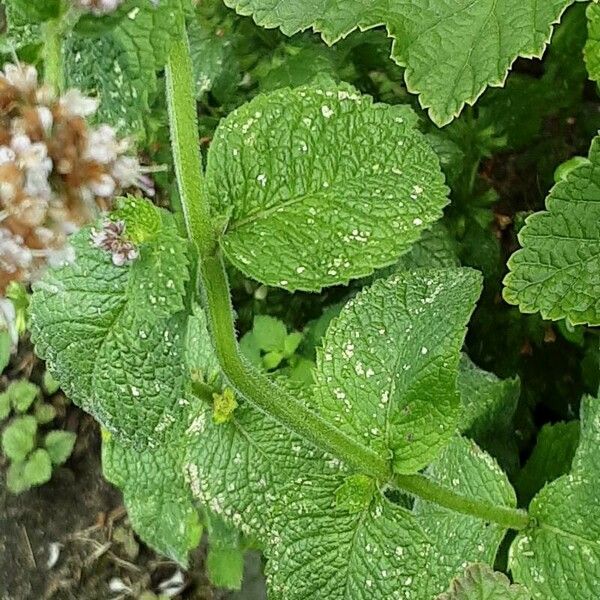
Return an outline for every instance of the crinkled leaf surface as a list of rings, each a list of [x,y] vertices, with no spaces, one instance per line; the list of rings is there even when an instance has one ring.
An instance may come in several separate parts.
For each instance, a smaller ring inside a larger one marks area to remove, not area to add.
[[[315,409],[349,435],[361,441],[386,459],[392,454],[397,472],[412,473],[427,465],[448,441],[456,428],[459,411],[459,396],[456,389],[457,369],[466,326],[481,289],[481,279],[478,273],[468,269],[450,268],[442,270],[421,270],[399,273],[386,280],[379,280],[348,303],[337,319],[333,321],[317,354]]]
[[[586,11],[588,26],[588,39],[585,46],[584,55],[589,78],[600,83],[600,5],[596,3],[590,3]]]
[[[422,268],[431,268],[454,267],[460,266],[460,262],[457,255],[456,243],[444,225],[438,222],[430,230],[426,231],[420,239],[414,244],[409,252],[402,256],[395,267],[396,271],[411,270]]]
[[[268,566],[269,597],[274,600],[331,599],[414,598],[430,597],[431,578],[426,569],[433,549],[416,518],[404,508],[392,505],[377,493],[360,511],[350,511],[336,504],[336,492],[344,482],[348,473],[338,460],[326,456],[294,436],[285,428],[243,402],[229,423],[215,426],[207,409],[204,421],[197,420],[194,442],[189,446],[187,471],[189,483],[195,496],[212,511],[263,543]],[[448,581],[435,580],[442,590]]]
[[[102,464],[105,477],[123,491],[129,516],[136,531],[149,545],[183,565],[187,564],[188,553],[199,544],[202,531],[197,503],[188,482],[185,443],[191,438],[195,438],[202,427],[209,409],[189,392],[187,380],[172,381],[180,399],[177,408],[170,413],[170,417],[166,422],[165,434],[161,442],[141,452],[134,446],[120,442],[106,432],[103,438]],[[206,385],[216,385],[221,381],[222,375],[212,348],[206,325],[206,318],[202,309],[196,306],[187,321],[187,333],[184,346],[185,364],[192,381],[200,381]]]
[[[142,138],[145,134],[145,119],[153,95],[157,88],[156,72],[164,67],[169,41],[175,26],[177,16],[178,0],[163,0],[155,6],[151,2],[141,1],[110,29],[99,28],[99,36],[80,35],[75,32],[68,37],[65,44],[65,74],[68,85],[100,98],[100,106],[96,118],[99,122],[106,122],[117,128],[121,134],[127,134]]]
[[[107,433],[103,436],[102,458],[103,474],[108,480],[122,490],[129,517],[136,532],[148,544],[161,553],[183,565],[187,565],[188,552],[199,545],[202,530],[197,507],[185,479],[182,461],[185,455],[181,445],[187,432],[181,430],[184,419],[180,418],[176,425],[170,429],[171,439],[162,443],[155,448],[149,448],[141,452],[132,446],[118,442],[114,437]]]
[[[406,509],[393,505],[383,497],[375,497],[361,512],[351,512],[335,506],[335,490],[340,481],[317,482],[312,489],[308,486],[300,493],[292,493],[280,507],[286,512],[281,531],[281,542],[273,546],[267,572],[270,596],[274,600],[299,600],[307,598],[322,600],[365,600],[395,598],[419,600],[430,597],[429,588],[432,578],[427,567],[433,559],[434,550],[414,516]]]
[[[438,555],[435,568],[442,586],[432,592],[440,594],[446,587],[448,581],[462,570],[465,562],[481,562],[493,564],[499,545],[506,532],[501,526],[446,509],[433,503],[415,499],[414,512],[432,543],[436,546]],[[486,453],[470,440],[457,436],[443,451],[439,458],[427,469],[426,476],[464,496],[493,504],[512,508],[516,506],[516,495],[506,475],[491,456]]]
[[[600,138],[596,137],[592,143],[589,160],[574,169],[552,189],[546,201],[547,210],[528,217],[525,227],[519,232],[519,240],[523,248],[517,251],[508,261],[510,272],[504,280],[504,297],[509,303],[518,305],[521,311],[527,313],[540,312],[543,318],[554,320],[566,318],[574,324],[600,325]]]
[[[438,160],[423,136],[414,125],[414,114],[407,107],[376,104],[349,86],[338,87],[282,89],[257,97],[221,122],[209,151],[205,185],[215,213],[228,216],[228,223],[221,244],[229,260],[244,273],[264,283],[290,289],[314,290],[371,274],[376,268],[391,264],[419,238],[424,229],[439,218],[448,198]]]
[[[600,461],[600,400],[586,396],[582,401],[581,414],[581,441],[570,473],[559,478],[542,489],[530,504],[530,514],[538,521],[538,525],[520,533],[511,546],[509,565],[515,580],[525,584],[535,599],[560,599],[595,600],[600,597],[600,497],[598,481],[598,465]]]
[[[109,254],[91,245],[89,228],[85,229],[71,239],[78,259],[72,264],[50,272],[36,285],[31,304],[31,330],[37,353],[46,360],[50,371],[70,398],[100,421],[102,425],[122,439],[143,446],[158,443],[181,399],[181,386],[186,374],[183,350],[187,320],[184,308],[184,290],[188,275],[187,242],[178,236],[177,228],[171,215],[162,211],[162,229],[152,238],[140,246],[140,258],[125,267],[114,266]]]
[[[258,24],[267,27],[280,27],[288,36],[311,27],[322,34],[325,41],[332,43],[358,27],[364,29],[384,24],[394,41],[392,56],[397,63],[406,67],[405,80],[409,91],[419,94],[422,106],[429,109],[432,120],[441,127],[460,112],[465,103],[473,104],[487,85],[501,85],[514,60],[519,56],[540,57],[552,33],[552,27],[573,0],[436,0],[418,3],[411,0],[349,0],[341,4],[336,0],[225,0],[226,4],[244,15],[252,15]]]
[[[519,468],[519,450],[515,440],[513,419],[520,395],[520,382],[518,377],[502,379],[477,367],[466,354],[462,354],[460,363],[457,383],[461,399],[461,412],[458,425],[459,430],[500,461],[501,466],[510,472]]]
[[[488,566],[484,564],[473,564],[468,567],[462,575],[454,580],[446,593],[440,595],[436,600],[530,600],[530,593],[520,585],[511,585],[510,581],[504,574],[495,572]]]
[[[477,441],[477,440],[491,433],[497,434],[499,430],[505,430],[510,426],[518,402],[520,390],[520,382],[518,378],[501,379],[492,373],[486,372],[475,365],[465,353],[461,356],[458,380],[458,387],[461,398],[461,415],[459,421],[459,429]]]

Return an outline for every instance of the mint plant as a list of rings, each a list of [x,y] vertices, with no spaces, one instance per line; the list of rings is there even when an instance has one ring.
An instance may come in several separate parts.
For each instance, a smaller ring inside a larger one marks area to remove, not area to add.
[[[267,28],[279,27],[287,36],[311,27],[336,48],[329,51],[311,41],[274,59],[261,91],[240,76],[224,95],[236,106],[208,134],[205,161],[200,149],[197,99],[209,113],[221,62],[234,65],[235,51],[206,36],[194,5],[182,0],[56,3],[41,12],[18,0],[9,0],[9,39],[50,37],[42,53],[46,77],[61,91],[70,85],[100,97],[97,115],[142,144],[160,138],[160,107],[166,103],[176,189],[166,186],[171,211],[139,196],[121,196],[108,211],[70,237],[74,259],[51,270],[34,285],[29,324],[36,351],[67,395],[102,424],[104,475],[123,491],[131,522],[145,542],[183,566],[206,531],[209,542],[207,568],[214,585],[238,589],[242,583],[244,550],[255,546],[264,552],[270,598],[465,600],[484,597],[594,600],[600,596],[599,513],[595,481],[600,424],[600,398],[584,395],[579,420],[542,429],[528,463],[516,473],[525,435],[521,381],[507,368],[502,377],[484,370],[472,360],[478,349],[467,336],[470,321],[483,328],[481,310],[499,310],[502,249],[498,240],[512,219],[491,211],[499,196],[478,174],[498,150],[516,150],[536,138],[544,118],[570,103],[556,93],[557,107],[542,107],[532,120],[524,109],[497,123],[524,90],[540,103],[570,65],[565,49],[583,45],[574,33],[590,25],[585,54],[590,78],[596,80],[596,3],[574,11],[543,76],[514,78],[506,89],[486,92],[478,111],[468,109],[489,86],[500,86],[515,58],[540,56],[569,1],[432,2],[423,8],[406,1],[327,3],[225,1]],[[533,354],[532,343],[578,343],[589,391],[597,389],[597,360],[583,326],[598,326],[597,137],[588,158],[569,163],[559,171],[544,212],[528,216],[518,236],[522,247],[509,259],[503,297],[523,312],[562,322],[557,328],[532,319],[519,352]],[[332,295],[305,337],[275,311],[252,315],[250,332],[238,337],[231,285],[238,276],[284,294],[284,304],[301,294]],[[403,102],[381,103],[344,80],[342,62],[326,52],[382,52],[381,37],[351,32],[385,25],[393,40],[392,61],[376,76],[360,72],[381,95],[394,95],[394,77],[404,74]],[[35,420],[28,416],[5,439],[22,478],[37,477],[68,454],[58,435],[47,435],[43,449],[35,449]],[[328,67],[318,74],[286,73],[297,57],[320,56]],[[496,324],[495,339],[518,313],[514,308]],[[413,92],[433,122],[409,103]],[[213,42],[219,59],[202,57]],[[297,356],[302,341],[315,356]],[[572,87],[584,88],[576,67]],[[253,56],[255,74],[266,66]]]
[[[40,428],[52,422],[57,414],[53,405],[40,399],[41,389],[29,380],[14,380],[0,396],[0,420],[5,422],[1,438],[2,452],[10,462],[7,472],[7,488],[14,493],[20,493],[34,486],[43,484],[51,479],[53,468],[64,463],[70,456],[76,440],[76,433],[60,430],[42,431]]]

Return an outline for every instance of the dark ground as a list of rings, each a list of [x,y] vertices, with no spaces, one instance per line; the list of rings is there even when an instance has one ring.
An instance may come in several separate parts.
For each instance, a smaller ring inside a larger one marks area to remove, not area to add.
[[[4,475],[0,480],[0,600],[122,600],[131,599],[148,600],[169,597],[188,600],[260,600],[264,595],[260,572],[260,560],[255,556],[249,556],[245,589],[237,594],[211,588],[205,576],[203,565],[205,552],[202,547],[192,556],[190,573],[182,573],[182,583],[168,586],[174,596],[158,596],[173,576],[179,577],[179,570],[176,564],[157,555],[137,539],[131,531],[120,493],[102,478],[99,456],[100,444],[97,426],[90,417],[70,406],[66,414],[67,428],[78,431],[78,440],[73,454],[64,467],[57,470],[49,483],[16,496],[5,490]]]

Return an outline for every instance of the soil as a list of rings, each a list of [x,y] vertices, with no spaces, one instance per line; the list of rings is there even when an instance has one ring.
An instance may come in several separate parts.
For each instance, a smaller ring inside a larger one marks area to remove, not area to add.
[[[72,456],[63,468],[58,469],[49,483],[17,496],[5,490],[3,477],[0,483],[0,600],[113,600],[165,598],[208,600],[259,600],[264,597],[260,557],[249,555],[244,589],[235,594],[213,589],[204,575],[205,548],[201,547],[192,557],[190,571],[182,573],[176,564],[159,556],[137,539],[130,528],[119,491],[105,481],[101,476],[99,435],[97,426],[90,417],[71,405],[65,413],[65,426],[78,432],[78,440]]]

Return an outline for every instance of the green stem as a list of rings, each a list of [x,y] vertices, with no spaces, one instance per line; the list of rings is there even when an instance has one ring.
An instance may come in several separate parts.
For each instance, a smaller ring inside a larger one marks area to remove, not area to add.
[[[64,79],[62,49],[62,39],[63,35],[61,18],[46,22],[44,26],[45,41],[43,49],[45,82],[59,93],[64,92]]]
[[[182,21],[180,29],[174,37],[169,54],[166,72],[167,97],[173,154],[181,204],[190,240],[195,243],[202,257],[213,251],[215,237],[210,224],[210,212],[207,203],[203,201],[203,170],[198,140],[198,127],[194,96],[193,72],[185,26]]]
[[[203,175],[200,159],[193,88],[192,70],[184,24],[181,23],[180,32],[175,32],[167,66],[167,91],[173,150],[182,206],[189,238],[196,243],[199,251],[199,272],[204,305],[216,354],[223,371],[234,388],[251,403],[298,435],[367,475],[385,483],[391,480],[401,490],[459,512],[497,523],[507,528],[522,529],[528,525],[529,519],[525,512],[469,499],[441,486],[422,475],[397,475],[392,479],[390,463],[322,418],[280,386],[252,367],[241,355],[237,341],[229,286],[224,265],[215,237],[208,206],[204,196]],[[206,398],[205,390],[199,389],[198,396]]]
[[[201,277],[203,284],[204,302],[217,356],[223,371],[234,387],[247,399],[261,410],[279,421],[300,436],[310,441],[321,449],[338,457],[363,472],[381,480],[387,480],[390,475],[390,467],[383,458],[345,434],[288,393],[250,365],[240,354],[234,326],[229,287],[222,259],[218,255],[204,258],[201,262]]]
[[[477,500],[460,495],[449,489],[440,485],[423,475],[416,474],[412,475],[395,475],[393,479],[394,486],[412,495],[460,513],[479,518],[483,520],[496,523],[508,529],[521,530],[530,525],[531,520],[526,511],[493,504]]]

